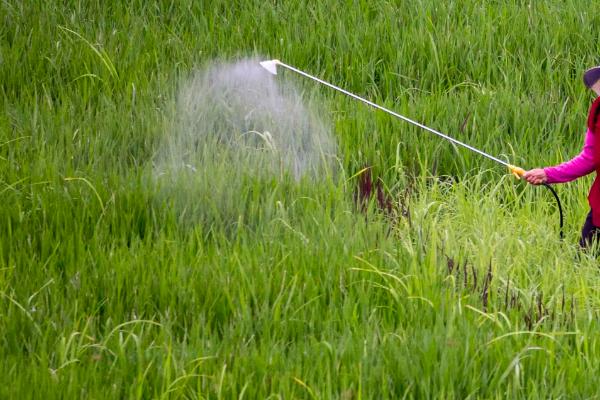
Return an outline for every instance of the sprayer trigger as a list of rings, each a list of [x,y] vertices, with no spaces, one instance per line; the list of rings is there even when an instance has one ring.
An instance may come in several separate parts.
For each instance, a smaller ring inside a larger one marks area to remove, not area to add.
[[[525,173],[525,170],[522,168],[512,165],[508,165],[508,166],[510,173],[514,175],[517,179],[521,179],[521,177],[523,177]]]

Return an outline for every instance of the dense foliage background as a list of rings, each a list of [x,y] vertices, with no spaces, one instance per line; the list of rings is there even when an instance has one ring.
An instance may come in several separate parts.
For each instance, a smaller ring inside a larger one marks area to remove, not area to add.
[[[194,72],[213,60],[232,60],[250,56],[275,57],[526,168],[557,163],[575,154],[582,145],[586,113],[593,96],[582,85],[581,73],[598,62],[600,16],[588,1],[318,1],[210,1],[1,2],[0,9],[0,280],[0,397],[11,398],[408,398],[575,398],[597,396],[596,372],[600,366],[598,266],[593,256],[576,252],[577,233],[587,211],[587,178],[559,189],[566,209],[566,241],[559,242],[555,205],[546,191],[513,180],[497,165],[323,88],[291,77],[309,96],[318,96],[338,141],[340,171],[317,180],[275,176],[269,179],[230,168],[204,171],[202,186],[166,197],[152,176],[154,159],[177,124],[176,94]],[[358,172],[369,164],[396,205],[391,215],[379,211],[374,199],[364,214],[353,202]]]

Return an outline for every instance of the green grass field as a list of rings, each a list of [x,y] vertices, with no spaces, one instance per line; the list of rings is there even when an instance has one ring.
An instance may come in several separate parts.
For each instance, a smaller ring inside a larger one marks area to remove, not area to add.
[[[177,95],[193,72],[214,61],[252,57],[277,58],[526,168],[558,163],[576,154],[583,143],[586,113],[593,96],[581,83],[583,69],[599,63],[600,15],[589,1],[333,1],[77,1],[27,2],[4,0],[0,10],[0,398],[196,398],[207,399],[378,398],[600,398],[596,377],[600,366],[600,275],[595,257],[577,251],[578,232],[588,210],[586,196],[591,177],[558,188],[565,208],[565,241],[558,240],[558,213],[549,192],[509,177],[501,167],[325,88],[293,78],[307,97],[320,99],[320,113],[328,118],[338,145],[339,172],[297,181],[285,175],[266,176],[213,164],[167,192],[151,176],[164,142],[177,131]],[[393,216],[383,214],[372,200],[365,214],[353,202],[358,171],[370,164],[399,209]]]

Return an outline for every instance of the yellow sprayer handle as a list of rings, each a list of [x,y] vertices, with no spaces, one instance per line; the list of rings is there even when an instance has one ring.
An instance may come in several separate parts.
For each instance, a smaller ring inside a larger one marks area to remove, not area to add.
[[[520,179],[524,175],[526,171],[522,168],[513,165],[509,165],[508,167],[511,174],[512,174],[518,179]]]

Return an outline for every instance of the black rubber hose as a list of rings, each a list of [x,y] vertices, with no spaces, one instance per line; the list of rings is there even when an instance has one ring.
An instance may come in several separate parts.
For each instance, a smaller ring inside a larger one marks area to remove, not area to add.
[[[543,186],[550,190],[554,197],[556,201],[559,212],[560,219],[559,224],[560,239],[563,240],[564,238],[563,226],[564,222],[563,211],[561,202],[559,197],[557,193],[553,187],[546,183],[543,183]]]

